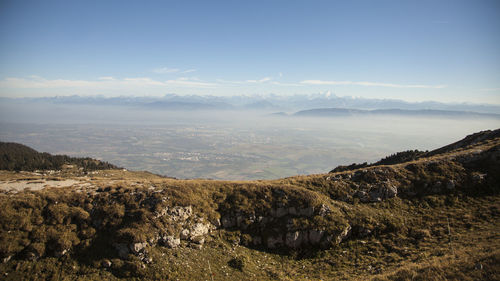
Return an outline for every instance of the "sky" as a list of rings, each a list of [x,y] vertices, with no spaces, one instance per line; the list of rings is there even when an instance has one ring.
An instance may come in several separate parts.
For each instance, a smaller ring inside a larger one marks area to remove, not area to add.
[[[332,93],[338,96],[426,101],[482,103],[500,104],[500,1],[475,0],[365,1],[279,1],[275,0],[257,1],[104,1],[0,0],[0,97],[28,97],[78,95],[131,96],[162,96],[166,94],[191,95],[284,95]]]

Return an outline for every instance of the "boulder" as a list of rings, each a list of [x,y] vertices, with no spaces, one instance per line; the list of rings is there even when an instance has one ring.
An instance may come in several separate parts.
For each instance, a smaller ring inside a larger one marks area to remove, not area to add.
[[[164,236],[162,240],[163,244],[169,248],[175,248],[179,246],[180,244],[180,239],[173,236]]]
[[[201,236],[204,235],[208,234],[209,230],[209,225],[201,223],[196,223],[192,228],[190,232],[190,236],[193,237]]]
[[[147,242],[140,242],[136,243],[133,243],[129,245],[129,247],[132,253],[136,254],[136,255],[144,251],[147,245]]]

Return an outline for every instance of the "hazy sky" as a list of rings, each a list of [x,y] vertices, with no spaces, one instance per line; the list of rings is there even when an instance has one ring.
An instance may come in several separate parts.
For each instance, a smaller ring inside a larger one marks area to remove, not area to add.
[[[0,96],[108,95],[163,95],[167,93],[224,95],[255,94],[308,94],[330,91],[340,96],[360,96],[370,98],[394,98],[412,101],[429,100],[486,103],[500,103],[500,1],[471,0],[467,1],[375,1],[273,1],[88,1],[38,1],[0,0]]]

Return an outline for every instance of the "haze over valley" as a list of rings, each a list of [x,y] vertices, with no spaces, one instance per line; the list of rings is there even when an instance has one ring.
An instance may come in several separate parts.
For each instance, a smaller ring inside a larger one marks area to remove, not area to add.
[[[338,165],[376,161],[392,153],[410,149],[431,150],[451,142],[463,136],[481,130],[500,128],[500,119],[493,114],[459,118],[455,115],[429,115],[409,116],[394,114],[377,116],[343,115],[330,118],[294,115],[292,110],[288,116],[276,115],[276,108],[255,110],[243,109],[218,109],[152,108],[129,104],[123,105],[104,105],[45,103],[38,101],[11,102],[0,104],[0,140],[5,141],[20,142],[36,149],[54,154],[65,154],[73,156],[88,156],[106,161],[131,170],[144,170],[176,178],[205,178],[234,180],[271,179],[303,174],[325,173]]]

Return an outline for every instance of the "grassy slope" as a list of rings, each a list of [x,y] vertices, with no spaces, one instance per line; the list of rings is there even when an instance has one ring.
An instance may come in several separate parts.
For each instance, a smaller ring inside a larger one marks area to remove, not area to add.
[[[99,280],[120,278],[190,280],[271,280],[275,279],[288,280],[368,280],[499,280],[500,236],[499,175],[498,160],[484,160],[466,165],[456,160],[481,150],[498,149],[500,142],[498,137],[426,158],[389,166],[377,166],[358,171],[294,177],[271,181],[246,181],[174,180],[143,173],[112,170],[92,175],[92,181],[98,189],[79,190],[64,188],[14,194],[0,194],[1,257],[14,255],[9,261],[0,264],[0,271],[5,279]],[[299,223],[333,229],[346,222],[353,226],[352,235],[341,243],[324,249],[308,247],[300,250],[279,249],[271,251],[263,247],[247,247],[232,242],[236,237],[241,240],[250,232],[239,229],[219,229],[212,232],[201,250],[191,248],[184,241],[180,248],[150,247],[148,251],[154,262],[145,264],[132,255],[127,259],[119,259],[109,245],[124,229],[135,230],[133,238],[139,241],[160,228],[168,228],[168,221],[151,219],[151,209],[145,207],[157,190],[162,198],[169,198],[161,204],[168,206],[193,206],[195,213],[211,222],[227,212],[263,212],[280,204],[288,206],[311,206],[328,205],[334,214],[325,220],[318,216]],[[351,195],[357,190],[368,187],[389,180],[398,186],[398,196],[378,203],[364,203]],[[26,260],[23,256],[25,249],[34,246],[44,247],[44,256],[36,261]],[[53,253],[57,247],[63,247],[69,243],[72,247],[70,253],[56,259]],[[449,190],[445,188],[433,189],[437,181],[444,183],[450,179],[457,182],[456,188]],[[1,172],[0,179],[44,176]],[[96,218],[105,220],[103,228],[94,227],[92,223]],[[110,269],[103,268],[101,264],[107,258],[114,264]],[[480,184],[472,180],[487,172],[486,178]],[[244,266],[240,269],[234,267],[235,259]],[[367,235],[361,233],[362,228],[372,232]],[[275,194],[286,194],[280,198]]]

